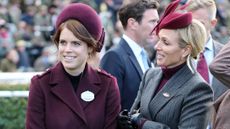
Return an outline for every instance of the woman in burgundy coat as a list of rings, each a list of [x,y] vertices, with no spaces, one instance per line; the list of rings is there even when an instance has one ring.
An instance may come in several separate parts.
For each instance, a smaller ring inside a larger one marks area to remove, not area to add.
[[[99,70],[94,70],[91,66],[87,64],[87,60],[94,56],[96,52],[100,52],[104,38],[104,33],[99,18],[94,10],[87,5],[76,3],[68,6],[60,13],[56,23],[56,32],[53,39],[58,49],[58,57],[60,62],[55,66],[51,68],[41,75],[34,76],[31,81],[26,120],[26,129],[116,129],[116,119],[120,110],[120,97],[118,87],[115,78],[103,71]]]

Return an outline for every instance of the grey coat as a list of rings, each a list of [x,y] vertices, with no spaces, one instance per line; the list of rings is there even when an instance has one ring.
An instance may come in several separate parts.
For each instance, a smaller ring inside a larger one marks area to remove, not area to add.
[[[215,77],[217,78],[227,86],[230,87],[230,64],[229,66],[230,62],[230,42],[225,45],[214,59],[210,65],[210,70]]]
[[[209,120],[210,110],[210,106],[213,100],[213,94],[212,90],[208,84],[204,82],[204,81],[198,73],[193,74],[186,65],[172,76],[160,91],[152,98],[154,92],[159,84],[162,76],[162,72],[160,68],[151,69],[146,72],[143,77],[143,81],[142,81],[139,89],[138,94],[132,107],[130,112],[140,109],[140,113],[148,120],[144,124],[142,129],[206,129]],[[138,106],[140,103],[140,107]]]
[[[215,76],[215,72],[212,80],[212,87],[214,94],[214,100],[217,100],[219,96],[220,97],[227,89],[228,91],[228,87],[222,83],[217,79],[217,76]],[[214,56],[216,59],[216,55],[219,53],[223,46],[224,45],[217,42],[218,41],[213,41],[214,51]],[[213,74],[212,70],[210,68],[211,73]]]
[[[216,100],[214,105],[215,113],[213,121],[213,129],[230,129],[230,117],[229,113],[230,107],[230,90],[227,90],[225,93]]]

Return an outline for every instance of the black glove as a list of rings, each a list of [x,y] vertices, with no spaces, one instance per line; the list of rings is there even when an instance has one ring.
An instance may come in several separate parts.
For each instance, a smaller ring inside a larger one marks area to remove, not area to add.
[[[118,117],[118,122],[117,120],[118,124],[118,129],[135,129],[132,125],[130,117],[128,110],[124,110],[121,112],[120,113]]]

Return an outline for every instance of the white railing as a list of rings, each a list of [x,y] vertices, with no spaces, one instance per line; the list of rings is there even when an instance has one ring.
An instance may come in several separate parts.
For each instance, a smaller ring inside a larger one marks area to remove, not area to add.
[[[14,72],[16,73],[11,72],[3,73],[5,72],[0,72],[0,84],[29,84],[32,77],[37,74],[41,74],[41,72]]]
[[[8,73],[0,72],[0,84],[7,84],[11,85],[24,84],[28,84],[29,86],[30,81],[33,76],[37,74],[41,74],[41,72],[24,72]],[[29,91],[0,91],[0,97],[28,97]]]
[[[0,97],[28,97],[29,93],[29,91],[0,91]]]

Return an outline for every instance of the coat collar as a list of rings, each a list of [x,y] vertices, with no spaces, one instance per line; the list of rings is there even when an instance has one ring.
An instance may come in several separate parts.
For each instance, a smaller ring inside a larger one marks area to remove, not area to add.
[[[59,62],[55,67],[51,69],[50,85],[52,86],[51,88],[51,92],[64,102],[66,105],[86,123],[87,123],[85,113],[84,115],[84,110],[89,104],[90,106],[90,102],[86,102],[82,100],[81,95],[83,92],[88,91],[92,92],[94,95],[95,96],[97,95],[100,90],[99,84],[100,86],[101,81],[98,74],[92,68],[86,64],[86,66],[78,85],[77,90],[76,92],[75,92],[69,79],[67,75],[66,75],[62,64]],[[91,101],[96,101],[95,99],[96,97]]]

